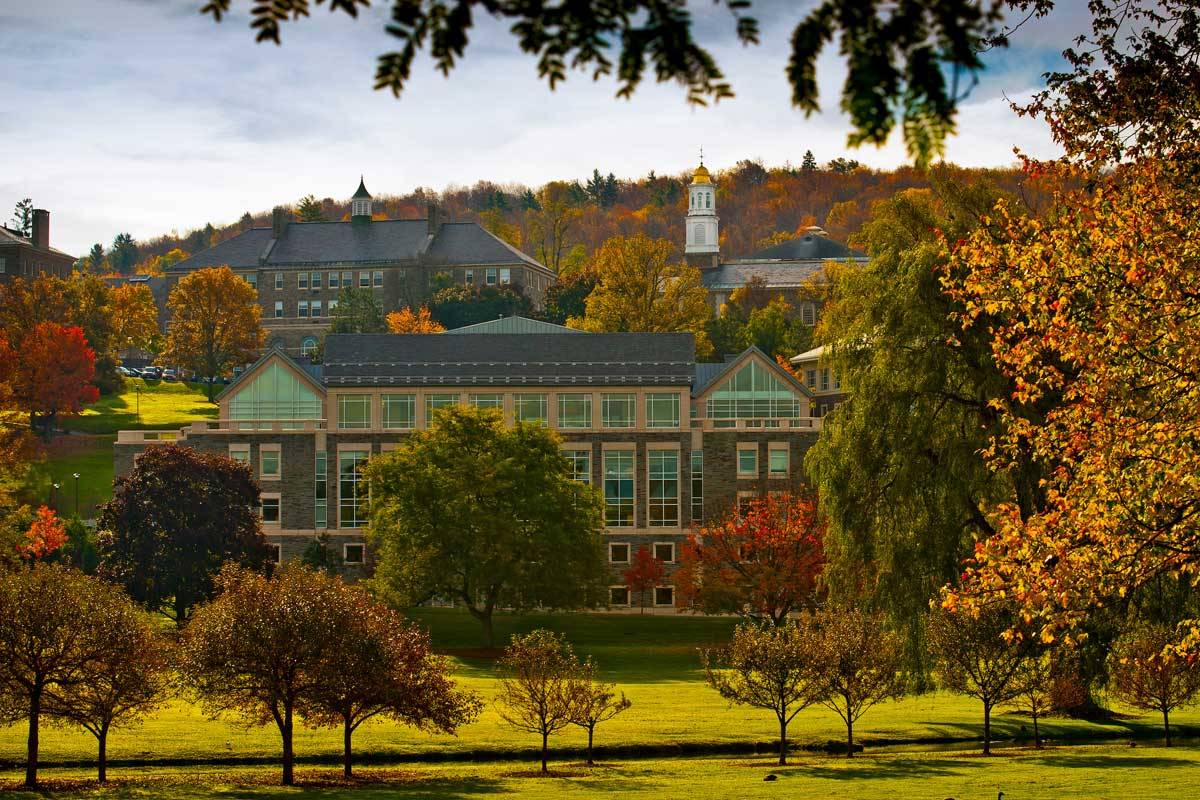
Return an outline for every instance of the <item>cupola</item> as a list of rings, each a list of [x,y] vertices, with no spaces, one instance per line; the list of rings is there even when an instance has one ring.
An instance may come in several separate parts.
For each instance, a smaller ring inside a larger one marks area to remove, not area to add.
[[[360,176],[360,184],[356,192],[352,197],[351,222],[369,222],[372,218],[372,197],[366,188],[362,176]]]

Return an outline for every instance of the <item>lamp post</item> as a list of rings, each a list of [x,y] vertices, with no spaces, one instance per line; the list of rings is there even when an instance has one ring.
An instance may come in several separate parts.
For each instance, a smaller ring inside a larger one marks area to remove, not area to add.
[[[140,395],[141,391],[139,386],[135,385],[134,387],[135,391],[135,415],[136,421],[140,423]]]
[[[61,488],[60,483],[52,483],[51,485],[50,500],[49,506],[56,509],[56,494],[57,490]]]
[[[77,519],[79,515],[79,480],[81,476],[77,471],[73,475],[75,483],[75,505],[74,514]]]

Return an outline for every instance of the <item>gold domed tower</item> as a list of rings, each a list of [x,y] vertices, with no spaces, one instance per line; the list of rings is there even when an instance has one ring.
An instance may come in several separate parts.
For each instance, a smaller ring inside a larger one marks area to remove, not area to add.
[[[689,262],[703,268],[716,268],[719,256],[718,221],[715,203],[715,193],[716,189],[709,172],[704,165],[701,150],[701,161],[694,173],[689,189],[689,207],[686,223],[686,238],[685,255]]]

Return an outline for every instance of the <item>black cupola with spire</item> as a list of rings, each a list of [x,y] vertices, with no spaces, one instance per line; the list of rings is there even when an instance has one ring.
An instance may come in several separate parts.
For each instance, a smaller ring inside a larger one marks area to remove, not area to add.
[[[356,192],[352,197],[351,222],[370,222],[372,218],[372,197],[365,187],[365,183],[362,176],[360,176],[360,184]]]

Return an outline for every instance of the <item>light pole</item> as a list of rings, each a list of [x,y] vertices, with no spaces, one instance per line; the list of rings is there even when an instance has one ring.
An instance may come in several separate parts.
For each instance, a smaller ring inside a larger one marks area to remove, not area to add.
[[[79,515],[79,480],[81,476],[77,471],[73,475],[75,483],[75,505],[74,514],[77,519]]]
[[[51,485],[50,500],[49,506],[56,509],[56,494],[57,490],[61,488],[60,483],[52,483]]]
[[[141,391],[139,386],[135,385],[134,387],[135,391],[135,417],[138,423],[140,423],[140,395]]]

